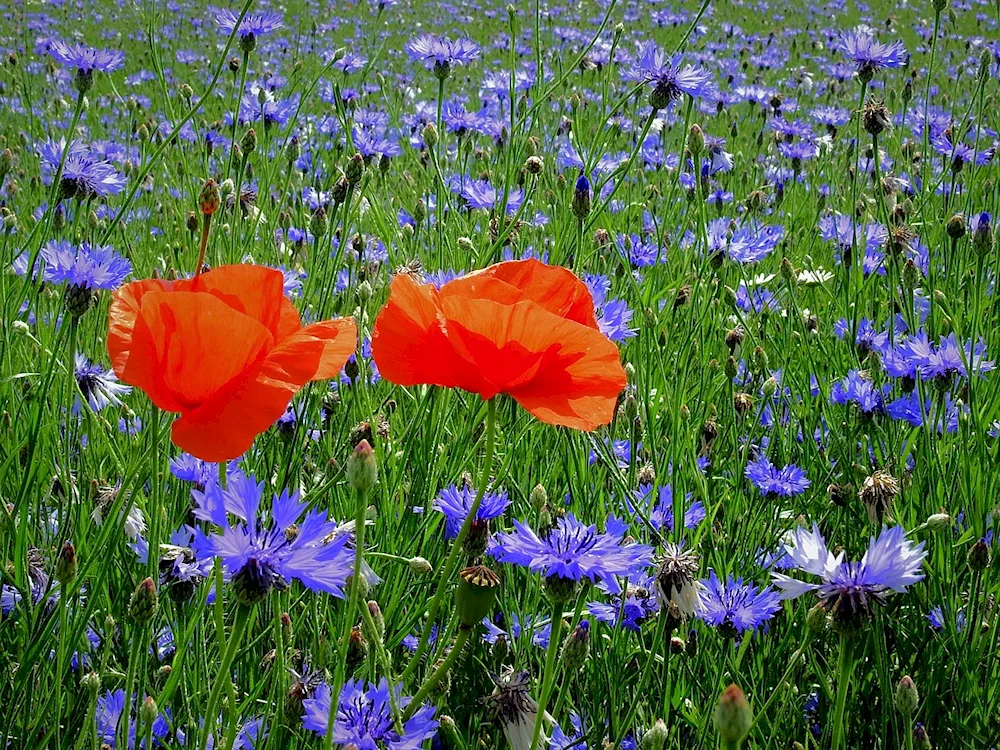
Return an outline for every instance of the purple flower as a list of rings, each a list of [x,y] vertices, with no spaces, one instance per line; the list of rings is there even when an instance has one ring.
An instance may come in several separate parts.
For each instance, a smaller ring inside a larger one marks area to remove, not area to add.
[[[81,201],[96,197],[105,197],[120,193],[126,185],[126,178],[109,162],[93,151],[91,147],[79,141],[71,141],[67,144],[64,139],[57,142],[47,142],[40,147],[41,167],[42,178],[45,184],[50,184],[58,171],[59,165],[63,161],[63,169],[60,176],[59,195],[61,199],[77,199]],[[64,162],[62,155],[66,152]]]
[[[446,538],[453,538],[457,535],[468,514],[469,510],[476,496],[476,490],[469,487],[459,488],[455,485],[450,485],[441,491],[433,503],[434,509],[442,513],[446,519]],[[475,523],[482,523],[502,516],[511,503],[505,491],[501,490],[496,492],[488,492],[484,494],[476,516]]]
[[[294,577],[312,591],[322,591],[342,599],[347,580],[352,572],[354,553],[350,546],[351,534],[338,532],[337,524],[329,520],[325,512],[309,511],[296,492],[283,491],[274,497],[271,510],[259,515],[263,486],[237,470],[229,475],[226,490],[221,489],[217,482],[209,482],[203,491],[191,491],[196,503],[195,517],[212,523],[221,529],[221,533],[208,535],[197,528],[193,546],[199,557],[219,557],[239,599],[247,603],[260,602],[272,588],[285,588]],[[236,516],[237,523],[230,523],[230,516]]]
[[[779,593],[769,586],[760,587],[752,583],[744,583],[742,579],[734,579],[730,576],[724,584],[718,577],[713,569],[708,579],[702,579],[701,606],[698,615],[703,621],[718,628],[726,634],[732,637],[757,629],[772,617],[781,607]]]
[[[41,256],[45,263],[43,278],[49,283],[70,285],[89,290],[112,290],[120,286],[131,273],[132,268],[129,260],[116,253],[111,246],[91,245],[85,243],[75,247],[65,240],[52,240],[45,245],[41,251]]]
[[[891,383],[880,388],[875,385],[867,371],[851,370],[848,375],[834,384],[831,390],[830,403],[844,405],[855,403],[864,415],[873,415],[885,413],[884,397],[891,389]]]
[[[739,225],[727,218],[719,218],[710,222],[707,229],[708,237],[708,246],[710,254],[719,253],[726,253],[730,259],[737,263],[748,264],[755,263],[764,259],[775,249],[784,236],[785,232],[783,226],[755,225],[750,223]]]
[[[668,58],[652,40],[642,45],[633,63],[622,76],[626,80],[636,82],[653,83],[653,91],[650,97],[650,104],[656,109],[661,109],[685,94],[695,98],[715,98],[718,94],[718,89],[711,75],[705,70],[688,65],[681,67],[681,58],[679,54]]]
[[[804,470],[792,464],[779,469],[765,456],[761,455],[758,459],[749,463],[745,470],[745,475],[761,492],[765,497],[774,496],[781,496],[790,497],[804,492],[811,484]]]
[[[884,604],[891,593],[905,593],[907,587],[923,579],[921,568],[926,555],[923,541],[915,545],[908,540],[902,527],[883,528],[877,538],[871,537],[868,549],[860,562],[844,561],[844,551],[835,556],[830,552],[816,524],[810,531],[800,526],[790,533],[790,542],[783,545],[793,568],[821,579],[821,583],[810,583],[778,573],[772,573],[773,584],[781,591],[781,599],[794,598],[814,590],[834,618],[835,623],[846,626],[849,631],[871,613],[874,604]]]
[[[216,14],[215,21],[220,30],[226,34],[232,34],[237,28],[238,20],[238,34],[242,41],[257,37],[278,30],[283,26],[281,13],[270,11],[256,13],[247,13],[240,22],[238,13],[230,9],[222,9]]]
[[[654,577],[646,573],[631,576],[624,590],[617,580],[607,583],[598,583],[598,587],[609,595],[609,602],[590,601],[587,606],[590,615],[596,620],[612,626],[619,626],[634,632],[639,632],[643,623],[655,615],[659,610],[659,603],[653,589]]]
[[[127,748],[139,747],[135,739],[140,721],[136,714],[135,698],[126,706],[125,690],[120,690],[110,691],[97,698],[94,715],[96,733],[102,742],[113,748],[119,747],[116,742],[120,724],[124,718],[127,723],[124,733]],[[152,734],[156,745],[161,746],[161,740],[167,737],[170,733],[169,714],[160,713],[154,720],[152,726]],[[145,741],[140,744],[145,748]]]
[[[429,34],[425,34],[415,37],[406,43],[405,48],[411,59],[421,63],[428,69],[434,70],[436,75],[443,79],[448,77],[451,67],[458,65],[467,65],[478,59],[480,54],[480,46],[468,39],[461,38],[453,40]]]
[[[571,513],[556,522],[555,526],[542,535],[537,534],[524,524],[514,520],[514,532],[496,534],[492,542],[490,554],[499,561],[522,566],[541,573],[547,578],[556,578],[578,582],[585,578],[593,582],[611,580],[614,576],[626,577],[635,571],[649,567],[652,563],[652,548],[637,543],[625,544],[623,534],[597,531],[596,526],[583,524]]]
[[[132,391],[131,387],[120,383],[112,369],[105,370],[102,366],[90,362],[83,354],[78,352],[75,356],[74,365],[74,373],[80,393],[75,399],[72,411],[74,415],[79,414],[82,406],[80,395],[95,413],[101,411],[111,405],[119,406],[123,403],[119,399]]]
[[[851,58],[856,67],[858,76],[861,81],[867,83],[881,68],[900,68],[906,63],[906,50],[902,42],[898,41],[888,44],[878,42],[869,28],[863,26],[859,27],[843,35],[841,42],[844,53]]]
[[[357,680],[347,680],[341,691],[333,724],[333,742],[340,747],[350,746],[372,750],[385,747],[389,750],[417,750],[436,734],[438,723],[434,718],[435,708],[428,704],[422,705],[402,727],[402,734],[396,731],[391,709],[389,685],[384,677],[377,686]],[[314,696],[303,701],[304,714],[303,727],[321,736],[326,736],[331,709],[331,687],[325,682],[317,687]],[[393,691],[398,706],[403,709],[412,701],[403,695],[401,686],[394,686]]]
[[[596,317],[600,331],[612,341],[620,343],[637,335],[635,330],[630,327],[633,312],[624,300],[618,299],[612,299],[604,302],[596,311]]]
[[[648,513],[650,523],[658,530],[665,528],[673,532],[674,524],[673,492],[672,485],[668,484],[658,487],[655,504],[652,503],[653,493],[653,487],[649,484],[641,484],[633,493],[634,502],[645,508]],[[695,500],[684,510],[683,523],[685,528],[694,530],[707,516],[707,512],[701,500]],[[691,501],[692,493],[688,493],[685,497],[685,505]]]
[[[503,191],[495,188],[486,180],[480,180],[455,178],[452,187],[452,191],[460,195],[471,209],[492,210],[497,209],[503,198]],[[519,188],[514,188],[508,192],[507,199],[506,214],[511,215],[517,212],[524,200],[524,192]]]
[[[932,628],[937,631],[945,630],[949,624],[949,616],[942,606],[934,606],[926,616],[929,621]],[[964,629],[966,622],[966,618],[963,609],[959,608],[954,615],[954,626],[956,632],[960,632]]]
[[[53,40],[48,43],[48,54],[59,63],[68,67],[77,69],[78,74],[90,74],[94,71],[110,73],[121,67],[124,62],[124,53],[117,50],[104,50],[87,47],[79,43],[67,43],[60,40]]]

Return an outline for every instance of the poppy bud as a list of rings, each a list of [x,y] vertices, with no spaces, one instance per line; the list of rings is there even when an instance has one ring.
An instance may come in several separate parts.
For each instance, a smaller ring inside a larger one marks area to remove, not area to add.
[[[347,460],[347,483],[359,492],[367,492],[374,486],[378,476],[378,464],[375,459],[375,452],[367,440],[363,440],[355,446],[353,451]]]
[[[828,623],[828,610],[821,601],[809,609],[806,620],[807,630],[814,635],[822,634],[826,630]]]
[[[640,750],[663,750],[669,735],[669,732],[663,719],[657,719],[655,724],[643,735],[640,746]]]
[[[365,634],[369,639],[383,642],[385,633],[385,622],[383,614],[377,602],[373,600],[369,600],[367,606],[371,617],[372,623],[370,627],[365,620]]]
[[[145,624],[152,620],[158,609],[158,596],[155,584],[152,578],[148,577],[139,583],[130,600],[129,613],[131,619],[137,624]]]
[[[952,519],[949,513],[943,512],[939,512],[928,517],[925,523],[926,527],[931,531],[936,532],[941,532],[949,530],[952,525]]]
[[[204,184],[200,194],[198,203],[200,212],[204,215],[212,215],[218,210],[221,204],[221,196],[220,189],[215,180],[210,178]]]
[[[772,375],[761,385],[761,392],[765,398],[771,398],[776,392],[778,388],[777,380]]]
[[[576,181],[572,203],[572,210],[574,215],[581,221],[589,215],[591,208],[591,188],[590,183],[585,174],[581,172]]]
[[[438,134],[437,129],[434,123],[428,122],[424,127],[422,134],[422,138],[425,145],[429,148],[434,148],[438,141]]]
[[[968,555],[968,563],[971,569],[975,572],[980,572],[984,570],[989,566],[991,559],[991,555],[989,547],[985,539],[980,537],[973,545],[970,549]]]
[[[57,581],[64,585],[71,583],[76,577],[78,570],[78,562],[74,545],[68,540],[63,543],[56,562],[55,576]]]
[[[529,501],[532,507],[536,510],[540,510],[547,503],[548,499],[547,492],[543,485],[539,484],[536,485],[529,494]]]
[[[724,368],[724,372],[729,379],[732,380],[737,376],[738,372],[737,364],[735,358],[730,355],[727,359]]]
[[[101,678],[98,673],[91,671],[82,676],[80,680],[80,686],[86,691],[95,694],[99,691],[102,685]]]
[[[283,612],[279,618],[282,636],[285,644],[287,645],[291,643],[293,636],[293,630],[291,617],[287,612]]]
[[[158,717],[159,714],[158,707],[152,696],[146,696],[141,704],[139,713],[141,721],[147,726],[151,726]]]
[[[480,622],[491,612],[501,582],[498,576],[491,570],[484,566],[478,565],[466,568],[459,572],[459,582],[455,592],[455,598],[456,608],[461,626],[470,628],[476,626]]]
[[[425,575],[433,572],[433,567],[429,561],[422,557],[417,556],[410,558],[407,562],[408,566],[411,572],[420,575]]]
[[[688,137],[688,149],[695,161],[705,148],[705,139],[704,132],[697,123],[690,126]]]
[[[731,684],[721,695],[714,712],[714,723],[724,745],[739,747],[749,732],[753,717],[752,711],[744,693],[737,685]]]
[[[418,225],[422,224],[426,217],[427,213],[426,204],[423,199],[419,199],[414,206],[413,214],[413,219]]]
[[[895,695],[895,704],[897,709],[903,716],[908,718],[916,711],[919,701],[918,693],[915,685],[912,679],[907,675],[902,678],[899,683]]]

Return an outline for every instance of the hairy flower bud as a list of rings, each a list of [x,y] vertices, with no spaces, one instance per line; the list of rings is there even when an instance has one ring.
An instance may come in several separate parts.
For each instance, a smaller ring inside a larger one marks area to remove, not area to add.
[[[346,473],[348,482],[352,487],[360,492],[368,492],[376,484],[378,473],[377,463],[374,450],[367,440],[361,440],[355,447],[347,461]]]

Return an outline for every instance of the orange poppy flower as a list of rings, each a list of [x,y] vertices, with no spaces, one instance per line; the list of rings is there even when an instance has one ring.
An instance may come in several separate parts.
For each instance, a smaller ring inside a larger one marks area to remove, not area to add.
[[[402,386],[425,384],[459,388],[480,394],[484,400],[505,392],[543,422],[589,431],[612,421],[617,398],[627,382],[616,345],[599,331],[588,287],[567,269],[530,260],[501,263],[447,283],[439,290],[401,273],[392,280],[389,300],[378,316],[372,334],[371,351],[382,377]]]
[[[172,425],[173,443],[195,456],[213,463],[234,458],[247,451],[255,438],[283,414],[294,394],[309,381],[336,377],[356,347],[357,333],[354,321],[348,318],[302,326],[296,309],[283,293],[283,274],[273,269],[248,264],[219,267],[191,279],[168,281],[153,279],[129,283],[115,291],[109,313],[108,353],[119,380],[144,390],[156,407],[182,415]]]

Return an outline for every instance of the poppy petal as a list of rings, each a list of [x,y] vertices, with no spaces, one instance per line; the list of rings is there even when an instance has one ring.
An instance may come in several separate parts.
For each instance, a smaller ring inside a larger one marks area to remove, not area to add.
[[[144,294],[139,317],[154,335],[150,336],[154,350],[152,357],[131,357],[125,375],[159,383],[174,397],[184,410],[196,408],[211,398],[228,383],[265,356],[274,343],[269,331],[257,321],[237,311],[212,294],[180,291],[154,292]],[[155,368],[156,372],[150,378],[147,368]]]
[[[213,295],[235,310],[253,319],[269,330],[276,340],[280,339],[279,332],[287,336],[290,310],[294,312],[294,306],[284,297],[283,276],[280,271],[262,266],[238,264],[217,267],[191,279],[176,282],[174,289],[178,291],[204,292]],[[298,316],[296,312],[295,320],[298,324]]]
[[[450,297],[443,300],[449,337],[460,351],[465,350],[492,382],[494,391],[478,390],[486,399],[498,393],[507,393],[541,421],[588,431],[611,422],[618,395],[626,384],[626,375],[620,363],[617,347],[600,332],[579,323],[561,318],[527,300],[508,307],[491,301]]]
[[[461,373],[469,367],[458,359],[444,332],[439,295],[432,285],[421,285],[405,274],[398,274],[392,279],[389,299],[377,317],[371,337],[372,354],[382,376],[390,382],[404,386],[430,384],[448,387],[461,386]]]
[[[130,355],[136,319],[139,313],[143,296],[149,291],[162,291],[167,288],[166,283],[160,280],[151,279],[127,283],[113,292],[109,312],[109,327],[107,345],[109,357],[116,374],[121,377]]]
[[[533,301],[546,310],[562,318],[572,320],[594,329],[598,329],[592,296],[586,285],[567,268],[543,263],[535,259],[499,263],[463,278],[473,278],[477,276],[484,276],[502,281],[515,287],[528,299]]]
[[[345,318],[316,323],[306,326],[284,340],[269,353],[265,361],[262,377],[269,378],[277,382],[300,387],[309,381],[336,378],[356,348],[357,338],[357,328],[352,319]]]

